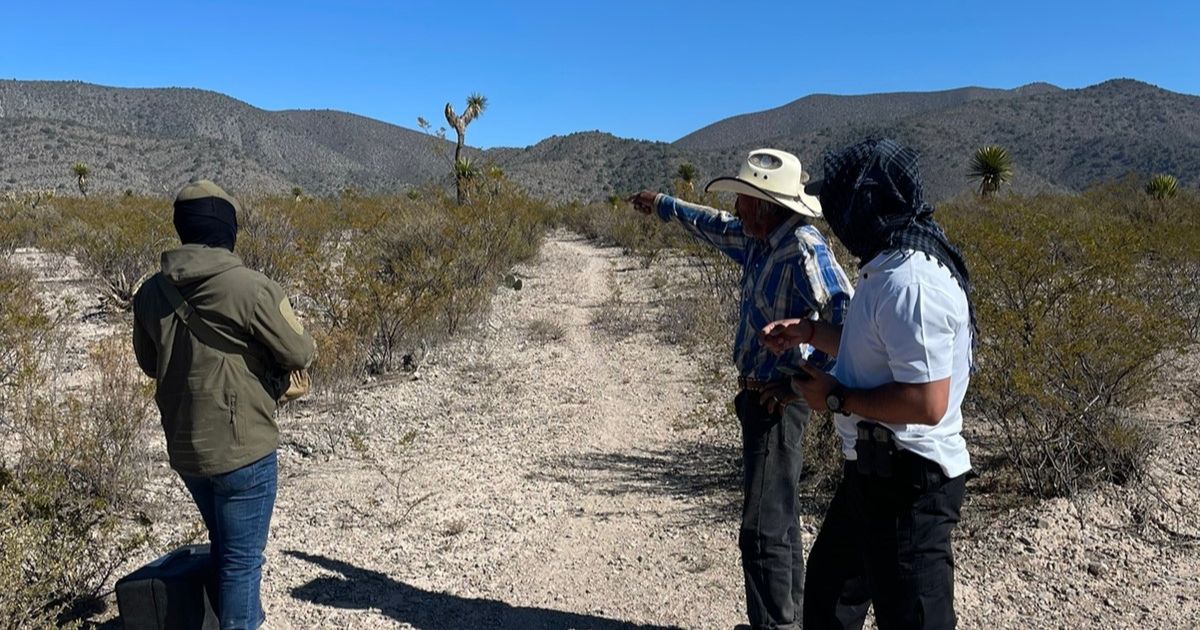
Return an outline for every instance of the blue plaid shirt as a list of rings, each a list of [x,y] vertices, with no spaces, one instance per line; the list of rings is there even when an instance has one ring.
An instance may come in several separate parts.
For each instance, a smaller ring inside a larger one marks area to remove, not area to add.
[[[783,374],[775,371],[777,365],[797,366],[807,358],[826,369],[832,367],[833,359],[808,346],[802,346],[777,357],[761,344],[757,333],[770,322],[787,318],[815,318],[840,326],[844,319],[846,307],[853,294],[853,288],[821,233],[798,215],[789,219],[770,234],[766,241],[752,238],[744,234],[740,220],[734,215],[660,194],[655,199],[656,214],[665,222],[675,220],[698,239],[711,245],[743,267],[738,329],[733,348],[734,362],[742,376],[762,380],[783,378]]]

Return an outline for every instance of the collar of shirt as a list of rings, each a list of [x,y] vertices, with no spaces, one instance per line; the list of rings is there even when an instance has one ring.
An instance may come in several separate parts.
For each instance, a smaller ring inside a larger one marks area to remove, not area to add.
[[[773,249],[779,247],[789,235],[794,233],[804,222],[803,218],[797,214],[793,214],[793,216],[787,219],[768,235],[768,244]]]
[[[860,268],[860,276],[866,278],[868,274],[877,271],[890,262],[893,258],[900,257],[906,257],[915,253],[915,250],[899,250],[892,249],[884,251],[877,255]]]

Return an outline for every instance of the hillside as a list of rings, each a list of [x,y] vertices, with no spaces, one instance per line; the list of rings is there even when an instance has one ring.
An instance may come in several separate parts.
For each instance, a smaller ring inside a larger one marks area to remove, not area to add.
[[[164,186],[171,190],[194,173],[204,173],[222,181],[235,182],[233,189],[284,192],[294,184],[316,193],[337,191],[347,186],[373,191],[394,190],[426,181],[440,171],[428,137],[422,133],[351,114],[329,111],[266,111],[217,93],[192,89],[145,89],[111,88],[76,82],[0,81],[0,176],[6,186],[21,188],[74,188],[68,166],[79,160],[92,166],[94,190],[110,192],[131,189],[137,192],[160,192]]]
[[[796,152],[805,164],[817,165],[824,151],[870,135],[890,135],[915,146],[922,152],[927,187],[934,200],[960,194],[972,186],[965,174],[970,154],[980,145],[996,143],[1007,147],[1015,160],[1015,190],[1079,190],[1092,183],[1133,173],[1167,172],[1177,175],[1185,186],[1200,185],[1200,97],[1174,93],[1132,80],[1114,80],[1083,89],[1064,89],[1036,83],[1012,90],[965,88],[940,92],[849,96],[811,95],[775,109],[721,120],[671,143],[622,139],[597,130],[552,137],[526,148],[500,148],[478,152],[536,195],[559,199],[594,200],[643,188],[666,189],[680,163],[693,162],[703,180],[735,169],[747,150],[768,145]],[[296,185],[313,194],[331,194],[348,186],[368,192],[394,192],[438,178],[448,180],[438,141],[417,131],[347,113],[332,111],[265,111],[220,94],[199,90],[110,88],[76,82],[0,81],[0,190],[47,188],[74,191],[70,165],[79,160],[92,166],[92,190],[162,193],[198,172],[225,182],[242,192],[284,192]]]
[[[972,87],[933,92],[890,93],[855,96],[843,96],[820,94],[807,96],[780,107],[765,111],[730,117],[691,133],[673,143],[678,147],[693,150],[736,147],[786,136],[802,135],[815,130],[856,125],[880,124],[960,106],[970,102],[1004,100],[1039,94],[1061,92],[1060,88],[1043,83],[1027,85],[1013,90],[1003,90]]]

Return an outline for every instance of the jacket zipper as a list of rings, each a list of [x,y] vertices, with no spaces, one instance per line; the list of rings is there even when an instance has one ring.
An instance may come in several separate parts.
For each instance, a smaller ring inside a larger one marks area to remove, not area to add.
[[[232,392],[228,397],[230,412],[230,421],[235,442],[240,445],[242,443],[237,420],[237,394]]]

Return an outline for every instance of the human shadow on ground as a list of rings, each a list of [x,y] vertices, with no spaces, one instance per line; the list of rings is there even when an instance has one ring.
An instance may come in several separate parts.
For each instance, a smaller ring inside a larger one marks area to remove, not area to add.
[[[606,496],[633,495],[670,497],[686,504],[681,516],[682,525],[689,525],[738,521],[743,499],[741,442],[735,438],[720,441],[684,440],[659,449],[640,449],[618,452],[599,452],[557,457],[547,460],[539,471],[528,474],[529,478],[578,486],[582,492]],[[823,517],[833,488],[815,487],[807,461],[800,486],[800,515],[805,518]]]
[[[338,575],[318,578],[291,590],[294,598],[320,605],[346,609],[376,610],[400,623],[408,624],[419,630],[460,630],[467,628],[538,630],[680,630],[676,627],[639,624],[596,616],[531,607],[520,607],[496,600],[469,598],[424,590],[394,579],[382,573],[357,567],[345,562],[290,549],[285,554],[306,561]]]
[[[557,457],[545,461],[541,470],[528,474],[529,478],[578,486],[583,492],[607,496],[633,495],[670,497],[684,502],[683,520],[688,524],[724,521],[735,517],[740,512],[742,484],[740,443],[686,440],[658,449],[640,449],[618,452],[599,452]]]

